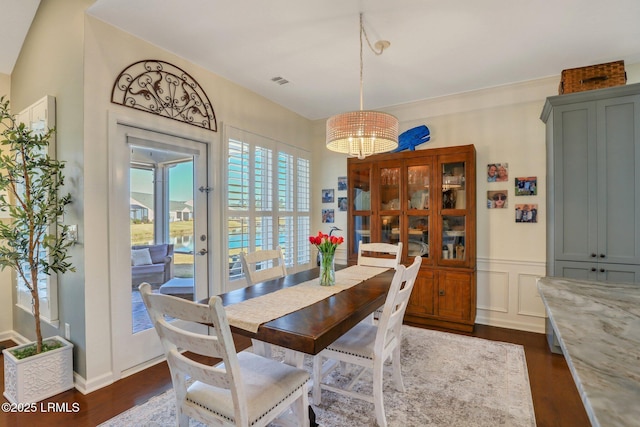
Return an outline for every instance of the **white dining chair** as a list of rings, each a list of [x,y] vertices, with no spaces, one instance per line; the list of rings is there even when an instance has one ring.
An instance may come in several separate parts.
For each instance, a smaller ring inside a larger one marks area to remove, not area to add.
[[[309,424],[307,383],[310,375],[305,371],[249,352],[237,353],[228,322],[220,297],[213,296],[206,305],[167,295],[152,293],[149,283],[143,283],[139,288],[145,305],[162,343],[170,370],[176,401],[178,426],[185,427],[189,426],[189,417],[210,425],[265,426],[291,407],[296,418],[295,425],[305,426]],[[177,327],[168,321],[165,316],[190,322],[209,325],[213,331],[210,335],[191,332]],[[204,356],[222,359],[221,363],[214,366],[194,360],[183,355],[182,350]]]
[[[357,265],[381,267],[393,268],[396,269],[400,264],[402,253],[402,242],[400,242],[396,245],[378,242],[374,243],[363,243],[360,240],[358,247],[358,254]],[[381,317],[382,306],[373,312],[365,321],[373,323]],[[394,255],[394,258],[379,256],[382,255],[390,255],[388,254]]]
[[[387,427],[383,398],[383,368],[386,360],[391,359],[393,378],[396,390],[404,392],[400,363],[401,329],[405,310],[422,261],[422,257],[416,257],[408,268],[401,265],[397,268],[389,290],[381,317],[376,326],[362,321],[314,357],[312,394],[313,402],[318,406],[321,402],[321,390],[326,390],[373,403],[376,421],[380,427]],[[349,370],[355,377],[343,388],[322,381],[342,363],[359,366],[361,370],[356,374]],[[372,370],[373,380],[373,395],[364,394],[354,391],[353,386],[359,381],[365,370]]]
[[[241,262],[248,286],[265,281],[283,277],[287,274],[283,253],[280,246],[272,250],[261,250],[249,253],[241,252],[240,257]],[[272,345],[252,338],[253,349],[255,353],[270,358],[272,357]]]
[[[358,247],[358,255],[357,264],[359,265],[395,268],[400,264],[402,253],[402,242],[400,242],[396,245],[385,243],[362,243],[360,240]],[[394,255],[394,258],[386,257],[365,255],[365,253],[374,254],[389,254]]]
[[[249,253],[241,252],[240,255],[243,271],[247,280],[248,286],[265,281],[285,276],[287,273],[283,252],[279,246],[272,250],[261,250]]]

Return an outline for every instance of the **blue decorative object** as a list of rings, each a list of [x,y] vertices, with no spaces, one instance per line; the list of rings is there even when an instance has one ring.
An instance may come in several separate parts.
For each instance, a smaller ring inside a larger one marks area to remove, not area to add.
[[[428,142],[430,139],[430,131],[426,125],[421,125],[406,131],[399,135],[399,147],[391,152],[398,152],[402,151],[407,150],[415,151],[415,147],[424,143]]]

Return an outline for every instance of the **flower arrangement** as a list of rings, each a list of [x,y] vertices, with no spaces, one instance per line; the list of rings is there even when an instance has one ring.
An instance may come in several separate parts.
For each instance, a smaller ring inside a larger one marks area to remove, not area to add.
[[[334,263],[335,251],[338,246],[345,241],[343,237],[332,236],[319,232],[318,235],[309,237],[310,243],[316,246],[321,256],[320,265],[320,284],[324,286],[330,286],[335,284],[335,272]]]

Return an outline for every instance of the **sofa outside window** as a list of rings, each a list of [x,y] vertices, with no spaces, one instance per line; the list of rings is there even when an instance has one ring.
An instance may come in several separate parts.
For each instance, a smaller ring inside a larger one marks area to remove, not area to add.
[[[147,282],[153,285],[162,284],[172,279],[174,275],[174,244],[154,244],[152,245],[135,245],[131,247],[131,264],[132,286],[136,287],[143,282]]]

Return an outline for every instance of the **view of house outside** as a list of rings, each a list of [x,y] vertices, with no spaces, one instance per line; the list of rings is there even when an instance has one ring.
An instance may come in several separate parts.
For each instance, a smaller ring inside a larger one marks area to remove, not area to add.
[[[186,162],[174,166],[170,169],[169,176],[169,242],[174,244],[174,271],[175,277],[193,277],[193,195],[193,162]],[[130,182],[131,194],[130,192],[131,245],[155,244],[154,231],[154,223],[156,215],[153,206],[154,195],[153,170],[145,169],[131,168]]]

